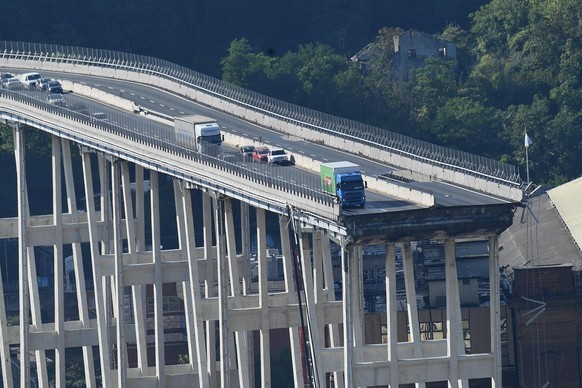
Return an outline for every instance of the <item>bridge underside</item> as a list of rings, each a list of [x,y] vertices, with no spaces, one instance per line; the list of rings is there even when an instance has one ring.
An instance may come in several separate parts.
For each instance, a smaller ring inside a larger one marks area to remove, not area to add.
[[[66,370],[77,360],[87,387],[143,386],[268,387],[282,377],[275,361],[281,341],[288,345],[291,356],[282,369],[290,371],[296,388],[313,381],[315,386],[370,386],[448,382],[449,386],[465,386],[473,379],[490,379],[493,386],[501,386],[497,234],[511,223],[510,206],[447,209],[443,208],[344,219],[349,237],[330,236],[325,230],[304,226],[285,216],[272,214],[210,191],[195,190],[178,180],[127,162],[84,150],[77,155],[69,142],[52,136],[52,193],[29,193],[24,142],[21,129],[16,129],[14,142],[17,173],[18,217],[0,219],[0,239],[18,239],[18,252],[6,260],[18,265],[18,289],[0,285],[0,331],[3,386],[26,385],[30,375],[42,387],[65,386]],[[486,239],[489,250],[491,347],[487,353],[465,354],[454,244],[458,238]],[[416,240],[441,239],[445,247],[446,303],[446,338],[428,341],[421,338],[412,252]],[[363,274],[365,245],[380,244],[384,253],[386,316],[385,343],[366,343]],[[406,339],[399,338],[396,290],[397,258],[401,258],[405,284],[408,331]],[[40,197],[51,197],[52,209],[33,215],[31,204]],[[6,264],[0,282],[14,279]],[[271,255],[273,235],[280,251],[278,256]],[[9,300],[19,294],[18,309]]]
[[[396,242],[401,241],[418,241],[436,239],[443,239],[453,236],[457,238],[467,237],[472,238],[479,235],[498,235],[510,226],[513,220],[513,214],[516,204],[504,204],[473,206],[439,207],[393,212],[352,216],[344,220],[351,243],[358,245],[381,243],[388,241]]]

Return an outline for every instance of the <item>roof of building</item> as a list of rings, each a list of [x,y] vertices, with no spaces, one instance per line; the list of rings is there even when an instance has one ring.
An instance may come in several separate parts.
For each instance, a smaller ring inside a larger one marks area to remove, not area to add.
[[[581,198],[582,188],[582,177],[548,191],[548,194],[552,202],[563,220],[579,249],[582,247],[582,208],[579,203]]]
[[[582,210],[568,204],[577,197],[579,202],[580,186],[577,192],[574,186],[568,186],[572,184],[579,185],[573,181],[548,192],[529,199],[526,207],[521,207],[516,210],[513,224],[499,236],[500,260],[500,265],[515,268],[531,266],[545,266],[558,265],[570,263],[575,267],[582,267],[582,252],[573,237],[572,230],[574,229],[581,233],[582,225],[569,224],[571,219],[580,220],[582,216]]]

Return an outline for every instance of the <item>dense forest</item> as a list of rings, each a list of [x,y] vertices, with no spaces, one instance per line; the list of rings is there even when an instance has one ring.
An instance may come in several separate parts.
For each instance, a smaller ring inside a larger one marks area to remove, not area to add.
[[[451,22],[437,36],[457,44],[457,62],[429,59],[423,67],[412,71],[406,81],[394,77],[390,72],[394,54],[393,37],[402,33],[403,29],[385,27],[380,30],[373,44],[379,54],[374,57],[371,70],[363,72],[359,66],[329,46],[321,44],[306,44],[281,56],[273,57],[255,49],[247,38],[232,41],[228,56],[222,60],[223,79],[250,89],[330,113],[340,115],[442,145],[489,157],[520,166],[525,180],[525,158],[524,135],[526,131],[533,142],[529,149],[530,172],[533,182],[554,185],[579,177],[582,173],[582,6],[579,0],[532,1],[512,0],[494,0],[469,15],[471,23],[467,29]]]
[[[268,95],[298,104],[364,122],[428,141],[519,165],[524,178],[524,130],[534,140],[529,149],[531,177],[535,182],[556,185],[582,175],[582,3],[578,0],[516,0],[468,1],[455,0],[371,1],[327,1],[267,2],[252,0],[243,3],[225,0],[188,2],[181,0],[171,0],[162,6],[150,0],[101,1],[21,2],[0,0],[5,17],[0,25],[0,39],[64,44],[113,49],[159,57]],[[457,64],[434,59],[412,73],[406,82],[392,77],[390,71],[393,54],[393,36],[410,28],[437,35],[457,44]],[[370,42],[383,54],[375,57],[371,71],[364,72],[349,58]]]
[[[64,0],[58,1],[32,0],[26,1],[0,0],[0,9],[3,17],[0,26],[0,39],[32,42],[53,43],[115,50],[147,55],[165,59],[216,77],[221,76],[220,59],[226,55],[230,42],[239,38],[247,38],[259,50],[274,56],[282,55],[288,51],[296,49],[299,44],[320,43],[328,45],[341,55],[350,56],[373,39],[377,31],[384,26],[399,26],[406,29],[414,28],[430,33],[439,32],[450,21],[467,27],[469,20],[468,15],[487,0],[362,0],[314,0],[277,1],[253,0],[240,1],[230,0],[169,0],[162,2],[154,0]]]

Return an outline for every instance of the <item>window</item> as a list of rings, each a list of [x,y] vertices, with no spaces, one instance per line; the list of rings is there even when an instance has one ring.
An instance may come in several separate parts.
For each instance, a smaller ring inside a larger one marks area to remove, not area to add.
[[[443,322],[432,321],[434,322],[419,322],[420,330],[420,340],[440,340],[445,338],[445,334],[443,330],[444,327]]]
[[[446,47],[442,47],[440,48],[439,49],[439,56],[443,57],[447,56],[447,49]]]
[[[471,354],[472,348],[471,343],[470,322],[469,320],[462,320],[463,336],[465,349],[465,353],[467,354]]]
[[[163,312],[176,312],[180,311],[180,300],[178,296],[164,296],[162,299]],[[147,298],[147,313],[153,314],[155,311],[154,297]]]

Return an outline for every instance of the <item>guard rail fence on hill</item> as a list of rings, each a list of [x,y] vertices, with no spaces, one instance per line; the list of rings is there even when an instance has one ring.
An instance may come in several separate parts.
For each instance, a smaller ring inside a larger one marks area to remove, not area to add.
[[[247,90],[164,60],[140,55],[106,50],[48,44],[0,41],[0,59],[12,59],[62,63],[122,70],[151,75],[171,80],[181,85],[201,91],[219,99],[240,105],[261,115],[275,118],[305,128],[348,140],[404,157],[415,162],[425,163],[433,166],[433,171],[440,169],[471,176],[514,188],[523,188],[523,182],[516,167],[502,162],[418,140],[365,124],[298,106]]]

